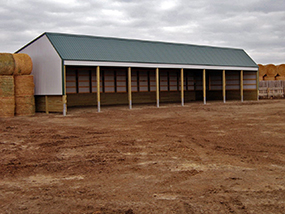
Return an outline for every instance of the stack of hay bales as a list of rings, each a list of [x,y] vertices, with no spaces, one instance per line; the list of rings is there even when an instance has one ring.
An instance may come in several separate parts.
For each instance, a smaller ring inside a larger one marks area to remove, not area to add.
[[[26,54],[20,54],[13,54],[14,59],[15,63],[14,79],[15,85],[15,111],[16,115],[25,116],[30,116],[35,114],[35,110],[34,89],[34,84],[33,77],[34,76],[30,75],[32,71],[32,61],[30,57]]]
[[[31,116],[35,114],[34,86],[33,77],[31,74],[32,70],[32,61],[30,57],[26,54],[18,54],[0,53],[0,117],[11,117],[15,114],[21,116]]]
[[[15,106],[14,87],[14,81],[13,76],[8,76],[0,75],[0,117],[10,117],[14,116]]]
[[[276,80],[285,80],[285,64],[281,64],[277,66],[277,72],[278,76],[276,76]]]
[[[259,81],[262,81],[264,77],[266,74],[266,70],[264,65],[260,64],[258,64],[259,68]]]
[[[259,68],[259,79],[260,81],[265,80],[285,80],[285,64],[281,64],[277,66],[273,64],[261,65],[263,64],[258,64]]]
[[[14,116],[15,107],[14,86],[14,82],[13,73],[15,69],[15,65],[14,60],[12,54],[4,53],[0,53],[0,117],[10,117]]]
[[[264,80],[275,80],[275,78],[277,75],[277,66],[276,66],[273,64],[267,64],[269,65],[265,65],[266,75],[265,77],[264,75]]]

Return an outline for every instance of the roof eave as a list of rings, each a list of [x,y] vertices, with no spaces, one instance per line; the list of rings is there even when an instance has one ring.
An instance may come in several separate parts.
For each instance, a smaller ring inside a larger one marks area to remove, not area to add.
[[[21,48],[14,53],[19,53],[19,52],[27,47],[39,39],[45,35],[47,34],[45,33],[43,33],[37,37],[33,40],[25,45]]]
[[[197,69],[218,70],[247,70],[256,71],[258,70],[258,66],[240,66],[220,65],[205,65],[185,64],[174,64],[154,63],[150,63],[130,62],[124,62],[104,61],[98,61],[78,60],[64,60],[64,65],[71,66],[101,66],[122,67],[134,67],[155,68],[173,68],[182,69],[180,68],[189,69]]]

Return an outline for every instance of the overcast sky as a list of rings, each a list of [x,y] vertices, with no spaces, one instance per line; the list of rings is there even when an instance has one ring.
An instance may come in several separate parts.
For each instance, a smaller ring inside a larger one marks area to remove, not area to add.
[[[266,64],[271,63],[278,64],[285,63],[285,0],[240,0],[236,1],[222,0],[43,0],[6,0],[0,2],[0,52],[14,52],[44,32],[54,32],[91,35],[172,42],[216,46],[242,48],[251,56],[256,63]]]

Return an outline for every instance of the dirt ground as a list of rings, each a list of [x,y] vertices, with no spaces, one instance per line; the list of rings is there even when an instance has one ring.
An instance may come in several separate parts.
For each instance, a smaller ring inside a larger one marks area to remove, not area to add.
[[[33,117],[19,117],[0,119],[0,213],[94,213],[98,214],[121,213],[131,214],[150,213],[166,214],[171,213],[285,213],[285,100],[279,100],[268,100],[240,102],[210,102],[204,105],[200,102],[186,104],[183,108],[177,104],[163,104],[159,109],[152,105],[139,105],[130,110],[127,106],[111,107],[102,107],[102,113],[97,113],[95,108],[70,109],[66,118],[59,114],[50,114],[38,113]]]

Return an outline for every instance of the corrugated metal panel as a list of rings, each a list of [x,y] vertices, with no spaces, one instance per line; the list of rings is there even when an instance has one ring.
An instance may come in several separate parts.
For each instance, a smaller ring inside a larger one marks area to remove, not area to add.
[[[35,89],[35,95],[63,95],[62,72],[62,60],[55,50],[51,45],[49,40],[44,34],[31,43],[19,50],[18,53],[25,53],[29,55],[32,59],[33,63],[33,68],[32,75],[34,75]]]
[[[205,46],[159,42],[112,38],[66,34],[50,33],[45,33],[63,60],[92,61],[119,62],[147,63],[174,64],[199,65],[225,66],[244,67],[258,67],[254,61],[248,56],[244,50],[240,49],[225,48]]]

